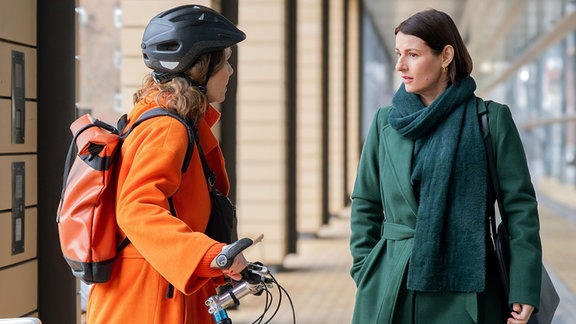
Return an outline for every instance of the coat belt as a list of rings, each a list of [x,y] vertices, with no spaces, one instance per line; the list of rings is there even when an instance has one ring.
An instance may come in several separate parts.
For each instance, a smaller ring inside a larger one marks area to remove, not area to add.
[[[394,223],[386,222],[383,225],[383,229],[382,238],[384,239],[397,241],[409,239],[414,237],[415,229],[412,228],[406,225]]]
[[[377,317],[377,323],[381,323],[392,324],[393,315],[397,300],[405,269],[412,251],[412,240],[415,230],[406,225],[388,222],[384,222],[381,239],[389,241],[402,241],[397,243],[399,249],[396,250],[396,262],[390,266],[391,271],[387,275],[390,284],[386,286],[385,296]]]

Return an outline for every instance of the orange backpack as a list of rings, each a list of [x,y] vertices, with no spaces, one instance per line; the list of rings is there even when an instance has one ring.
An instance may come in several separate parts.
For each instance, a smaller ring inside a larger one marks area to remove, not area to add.
[[[187,127],[189,138],[189,143],[182,171],[186,171],[190,160],[194,141],[191,128],[186,121],[179,116],[165,109],[155,108],[143,114],[127,131],[123,133],[127,119],[126,115],[122,116],[115,127],[92,117],[88,114],[79,118],[71,124],[70,128],[74,136],[70,145],[66,160],[61,198],[57,215],[59,238],[63,255],[75,276],[87,283],[106,283],[110,278],[115,257],[130,242],[126,237],[119,243],[117,238],[115,210],[116,206],[116,163],[123,141],[135,127],[145,120],[160,116],[170,116],[177,119]],[[72,153],[77,146],[77,154]]]

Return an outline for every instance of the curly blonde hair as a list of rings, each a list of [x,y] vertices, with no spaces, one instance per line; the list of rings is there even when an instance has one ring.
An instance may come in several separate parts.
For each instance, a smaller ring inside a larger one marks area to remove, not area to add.
[[[143,100],[154,100],[158,106],[175,111],[179,115],[183,118],[191,120],[194,125],[205,115],[208,102],[207,96],[198,89],[198,87],[190,85],[186,79],[182,77],[176,77],[165,83],[156,83],[151,74],[144,76],[143,85],[133,96],[134,105]],[[212,74],[216,73],[224,66],[226,59],[224,54],[225,50],[203,54],[190,69],[187,73],[193,80],[203,83],[206,77],[211,55],[214,55],[215,65]],[[149,98],[150,94],[159,90],[155,98]]]

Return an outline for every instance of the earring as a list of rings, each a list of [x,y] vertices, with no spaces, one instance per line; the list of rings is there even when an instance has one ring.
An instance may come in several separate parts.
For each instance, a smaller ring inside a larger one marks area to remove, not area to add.
[[[445,72],[449,71],[448,70],[448,67],[446,66],[444,67],[442,67],[442,71]]]

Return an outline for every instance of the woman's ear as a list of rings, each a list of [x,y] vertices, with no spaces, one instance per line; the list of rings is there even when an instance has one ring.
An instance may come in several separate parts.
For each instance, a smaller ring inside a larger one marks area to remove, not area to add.
[[[452,45],[446,45],[442,51],[441,55],[442,57],[442,66],[448,67],[452,61],[454,57],[454,49]]]

